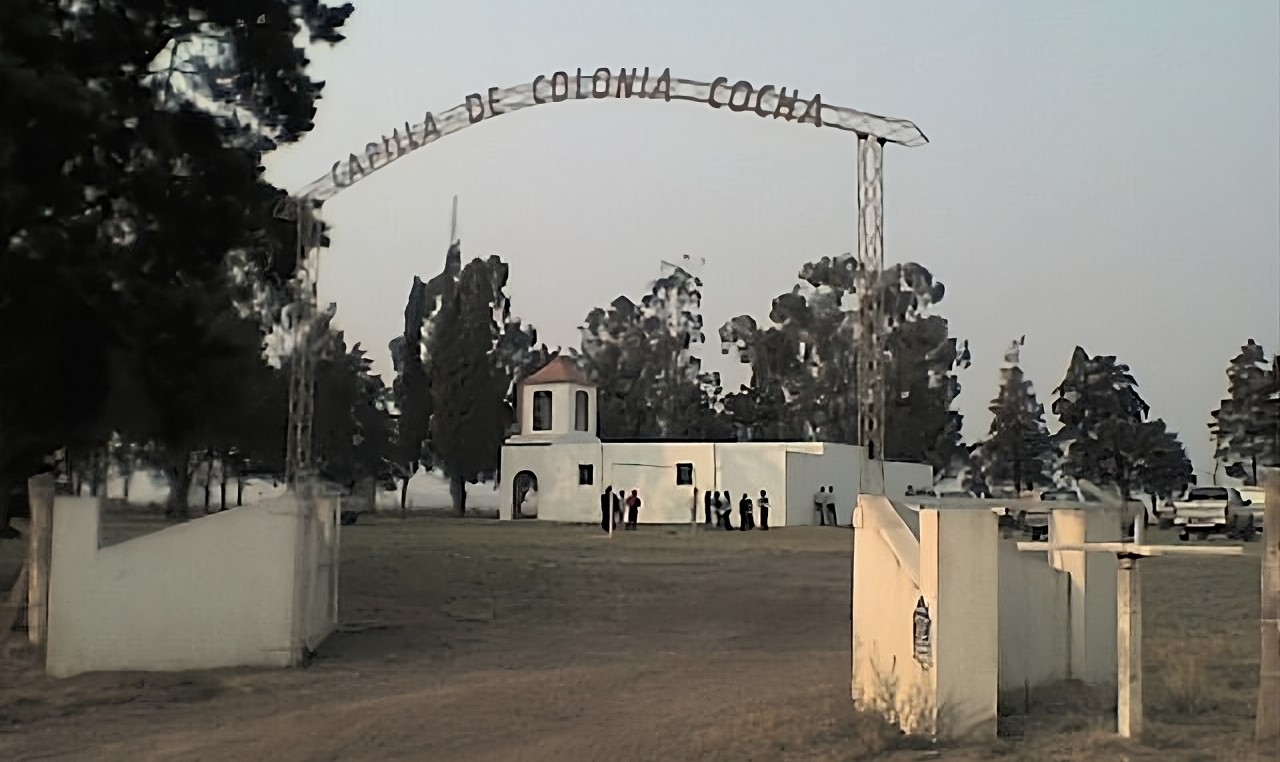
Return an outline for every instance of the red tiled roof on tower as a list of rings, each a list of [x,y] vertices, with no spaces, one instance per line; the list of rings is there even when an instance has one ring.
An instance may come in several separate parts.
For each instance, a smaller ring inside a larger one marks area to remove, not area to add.
[[[591,383],[569,358],[565,356],[557,356],[540,369],[525,379],[522,384],[531,384],[572,383],[582,385],[591,385]]]

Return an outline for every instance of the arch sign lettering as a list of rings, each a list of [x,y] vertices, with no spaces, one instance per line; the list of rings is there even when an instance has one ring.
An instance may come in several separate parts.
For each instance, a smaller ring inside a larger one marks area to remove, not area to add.
[[[534,77],[530,82],[506,88],[493,87],[466,96],[463,103],[440,113],[427,112],[417,124],[403,123],[348,157],[335,161],[328,172],[301,190],[298,195],[319,204],[370,174],[439,139],[467,127],[529,107],[551,103],[611,98],[666,102],[687,101],[761,118],[780,119],[799,125],[853,132],[861,138],[874,138],[879,145],[888,142],[917,147],[929,141],[911,121],[880,116],[823,102],[821,94],[802,94],[798,90],[773,84],[757,85],[744,80],[732,82],[721,76],[708,83],[672,77],[669,67],[657,73],[646,67],[642,70],[597,68],[593,73],[559,71]]]

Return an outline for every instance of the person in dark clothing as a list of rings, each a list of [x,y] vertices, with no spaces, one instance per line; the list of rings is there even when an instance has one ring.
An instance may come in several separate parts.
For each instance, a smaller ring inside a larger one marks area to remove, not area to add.
[[[602,530],[608,532],[610,529],[610,521],[613,502],[617,498],[613,494],[611,486],[607,486],[600,498],[601,518],[601,526]]]
[[[768,523],[770,506],[766,491],[760,490],[758,503],[760,515],[760,529],[763,531],[768,531],[769,527]]]
[[[623,524],[623,507],[622,507],[625,490],[619,490],[613,493],[612,500],[613,524],[615,529]]]
[[[741,500],[739,502],[740,526],[740,531],[749,531],[754,529],[753,506],[752,501],[747,493],[743,493]]]
[[[627,510],[627,521],[625,528],[629,530],[635,530],[637,527],[638,511],[643,503],[638,495],[637,490],[633,489],[626,500]]]
[[[707,491],[704,493],[705,525],[709,528],[712,524],[713,496],[713,491]]]

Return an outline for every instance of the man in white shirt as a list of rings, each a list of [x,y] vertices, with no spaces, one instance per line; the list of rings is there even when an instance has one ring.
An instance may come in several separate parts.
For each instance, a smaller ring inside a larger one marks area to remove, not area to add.
[[[826,526],[826,514],[825,509],[828,502],[828,498],[825,487],[820,487],[819,491],[815,493],[813,499],[815,510],[817,511],[820,521],[820,525]]]
[[[827,487],[827,509],[829,513],[829,518],[831,526],[838,526],[836,509],[837,501],[836,492],[833,485]]]

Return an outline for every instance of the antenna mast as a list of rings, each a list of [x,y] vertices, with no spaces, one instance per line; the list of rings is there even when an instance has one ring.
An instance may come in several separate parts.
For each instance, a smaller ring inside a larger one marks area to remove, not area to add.
[[[450,246],[458,243],[458,196],[454,194],[452,202],[451,227],[450,230]]]

